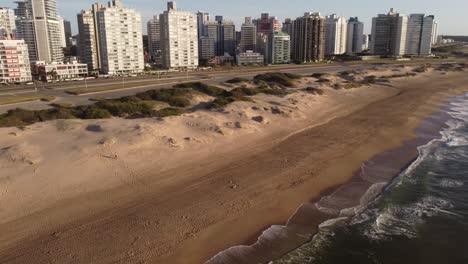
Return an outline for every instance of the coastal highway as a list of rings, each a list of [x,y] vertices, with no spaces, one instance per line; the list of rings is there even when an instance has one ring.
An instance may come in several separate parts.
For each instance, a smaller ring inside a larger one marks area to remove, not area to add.
[[[0,98],[17,96],[17,97],[34,95],[53,96],[57,99],[53,102],[60,103],[69,103],[75,105],[84,105],[92,103],[89,99],[100,97],[111,98],[117,98],[134,94],[153,89],[168,88],[178,83],[199,81],[211,84],[219,84],[235,77],[251,78],[258,74],[277,71],[297,74],[302,75],[308,75],[319,72],[338,72],[348,70],[369,69],[383,64],[357,62],[345,63],[301,65],[285,65],[262,67],[242,68],[238,68],[227,70],[218,70],[190,72],[171,73],[167,75],[160,76],[156,75],[146,75],[130,78],[124,78],[118,77],[107,79],[100,79],[84,81],[67,82],[46,84],[39,83],[35,85],[13,86],[0,88]],[[33,110],[50,108],[50,102],[32,101],[20,103],[4,105],[0,105],[0,113],[4,113],[10,109],[21,108]],[[66,92],[78,90],[79,89],[96,90],[96,92],[80,95],[73,95]],[[113,90],[99,91],[103,89],[111,89]],[[407,64],[411,62],[400,62]]]

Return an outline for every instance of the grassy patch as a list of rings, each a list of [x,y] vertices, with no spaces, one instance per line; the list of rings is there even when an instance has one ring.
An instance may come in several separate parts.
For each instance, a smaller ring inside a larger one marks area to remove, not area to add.
[[[96,93],[109,91],[125,89],[122,87],[101,87],[103,88],[87,89],[83,89],[69,90],[65,92],[72,95],[80,95]]]
[[[303,77],[294,74],[277,72],[275,73],[271,73],[261,74],[254,77],[254,82],[257,83],[261,82],[261,81],[265,82],[279,85],[287,87],[295,87],[295,85],[294,81],[299,79]]]
[[[30,95],[28,96],[14,96],[4,97],[0,97],[0,105],[4,105],[11,104],[26,102],[36,101],[41,100],[39,101],[50,102],[56,99],[55,98],[54,96],[40,95]]]
[[[236,77],[236,78],[231,79],[225,82],[231,84],[236,84],[245,82],[249,82],[249,80],[245,78]]]
[[[308,87],[304,90],[307,91],[309,93],[316,95],[323,95],[324,93],[325,92],[321,89],[313,87]]]

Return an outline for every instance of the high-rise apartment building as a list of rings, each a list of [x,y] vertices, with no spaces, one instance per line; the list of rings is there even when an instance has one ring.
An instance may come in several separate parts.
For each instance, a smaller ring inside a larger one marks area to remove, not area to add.
[[[432,38],[434,22],[434,16],[426,16],[423,14],[411,14],[408,20],[407,27],[406,46],[405,55],[427,56],[431,54],[432,42]]]
[[[434,20],[433,30],[432,35],[432,45],[433,45],[437,44],[438,40],[437,37],[438,39],[439,26],[438,22]]]
[[[16,31],[15,19],[15,15],[13,10],[8,8],[0,7],[0,39],[13,39]]]
[[[287,33],[281,32],[275,32],[272,36],[272,63],[275,64],[285,64],[290,63],[291,59],[291,46],[290,37]]]
[[[221,33],[223,40],[223,50],[224,54],[227,53],[231,56],[235,56],[236,52],[236,31],[235,24],[231,21],[224,20],[221,25]]]
[[[293,24],[292,20],[290,18],[286,18],[284,22],[283,23],[282,27],[282,31],[286,33],[291,36],[292,36]]]
[[[31,74],[31,70],[29,58],[28,47],[24,40],[0,40],[0,83],[30,82],[32,79]]]
[[[219,22],[215,21],[209,21],[205,23],[205,30],[204,28],[205,35],[203,36],[210,38],[214,40],[214,52],[215,56],[219,56],[223,55],[223,42],[222,37],[221,26]]]
[[[325,55],[340,55],[346,53],[347,45],[347,31],[348,27],[346,18],[338,16],[334,14],[326,17],[326,32],[325,34],[326,38],[326,42]]]
[[[216,50],[215,45],[215,41],[213,38],[206,36],[205,36],[201,38],[199,42],[200,44],[199,48],[200,52],[200,57],[199,59],[203,61],[207,61],[210,60],[216,56],[215,51]]]
[[[321,61],[325,59],[325,18],[318,13],[305,13],[303,17],[298,17],[293,23],[292,59],[295,63],[307,63]]]
[[[271,16],[267,13],[262,13],[260,19],[256,19],[252,22],[257,26],[257,33],[272,34],[273,32],[277,32],[281,30],[281,25],[277,17]]]
[[[351,18],[348,20],[347,39],[347,48],[346,53],[349,54],[354,54],[361,53],[363,50],[364,32],[364,25],[356,16],[355,18]]]
[[[87,11],[83,10],[80,14],[77,15],[79,35],[80,36],[78,45],[79,49],[80,58],[81,62],[86,63],[89,71],[100,71],[101,67],[100,57],[100,44],[98,27],[97,18],[97,12],[105,7],[103,4],[93,4],[91,10]]]
[[[408,22],[408,17],[400,14],[391,9],[388,14],[380,14],[376,17],[373,18],[372,27],[372,39],[370,47],[371,53],[375,55],[390,56],[401,56],[405,54],[406,48],[406,42]]]
[[[197,22],[198,34],[199,38],[205,36],[205,25],[209,20],[210,22],[210,17],[209,13],[201,11],[198,11],[197,14]]]
[[[72,34],[71,25],[70,21],[66,20],[64,20],[64,29],[65,37],[66,47],[72,47]]]
[[[56,0],[20,0],[16,2],[18,7],[15,9],[17,33],[17,39],[24,39],[28,47],[31,62],[41,61],[50,62],[62,62],[64,57],[62,46],[62,38],[60,27],[61,27],[57,11]]]
[[[257,35],[257,28],[253,23],[251,17],[246,17],[245,20],[244,24],[242,24],[241,29],[241,39],[240,44],[241,52],[251,51],[255,51],[256,49]]]
[[[61,40],[61,47],[64,48],[66,47],[66,39],[65,32],[64,19],[62,17],[58,16],[59,25]]]
[[[97,11],[97,19],[100,51],[101,72],[108,74],[137,73],[143,72],[145,66],[144,61],[141,14],[132,9],[125,8],[120,0],[114,0],[109,2],[108,6]]]
[[[160,15],[161,33],[161,40],[163,59],[163,67],[170,69],[177,68],[196,68],[199,63],[198,36],[198,32],[197,15],[190,12],[180,11],[176,9],[175,2],[169,2],[167,11]]]
[[[159,15],[155,15],[152,19],[148,21],[147,25],[148,43],[148,49],[149,55],[152,61],[157,65],[161,65],[162,63],[161,43],[160,28]]]

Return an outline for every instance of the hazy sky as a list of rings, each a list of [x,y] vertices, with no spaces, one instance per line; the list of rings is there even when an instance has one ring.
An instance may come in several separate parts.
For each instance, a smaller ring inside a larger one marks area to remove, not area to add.
[[[180,0],[176,2],[179,9],[193,11],[202,10],[208,12],[212,15],[222,15],[240,25],[245,16],[259,17],[261,12],[267,12],[278,17],[282,20],[288,17],[295,18],[307,11],[317,11],[325,15],[336,13],[345,17],[358,16],[365,24],[366,32],[370,31],[371,18],[379,13],[386,13],[392,7],[402,14],[421,13],[435,15],[439,24],[441,34],[468,35],[468,19],[466,18],[468,9],[468,0],[394,0],[390,1],[376,0],[195,0]],[[57,0],[59,11],[61,16],[72,22],[73,32],[77,33],[76,22],[76,14],[83,9],[88,9],[92,3],[99,2],[104,3],[108,1],[92,0]],[[166,0],[123,0],[125,6],[134,8],[142,13],[145,24],[147,20],[155,14],[158,14],[165,10]],[[0,6],[15,7],[14,0],[0,0]]]

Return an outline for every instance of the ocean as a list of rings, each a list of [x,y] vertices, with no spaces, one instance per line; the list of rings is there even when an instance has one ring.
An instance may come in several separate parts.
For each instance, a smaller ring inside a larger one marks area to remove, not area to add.
[[[277,264],[295,263],[334,264],[468,264],[468,95],[452,99],[444,111],[447,116],[445,125],[436,138],[425,145],[419,147],[419,157],[398,176],[393,181],[378,198],[374,200],[347,223],[320,230],[313,240],[272,263]]]

